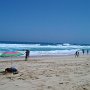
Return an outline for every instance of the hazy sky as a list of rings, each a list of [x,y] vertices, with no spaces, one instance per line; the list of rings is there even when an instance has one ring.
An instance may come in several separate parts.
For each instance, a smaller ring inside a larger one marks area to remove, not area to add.
[[[66,43],[64,42],[73,43],[90,43],[90,0],[0,0],[0,41],[4,41],[2,40],[9,41],[20,41],[37,42],[49,42]]]

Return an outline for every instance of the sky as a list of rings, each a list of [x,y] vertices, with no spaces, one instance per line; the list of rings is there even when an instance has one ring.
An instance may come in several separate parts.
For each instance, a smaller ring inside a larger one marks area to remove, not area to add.
[[[65,43],[79,43],[90,44],[90,0],[0,0],[0,41],[17,41],[24,42],[22,41],[29,42],[40,42]]]

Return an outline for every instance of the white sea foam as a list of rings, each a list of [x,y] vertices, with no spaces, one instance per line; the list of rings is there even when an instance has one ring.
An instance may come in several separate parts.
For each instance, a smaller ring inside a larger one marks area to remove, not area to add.
[[[70,55],[74,54],[77,50],[56,50],[52,51],[31,51],[30,54],[31,56],[44,55]]]
[[[75,45],[65,44],[61,45],[63,44],[51,45],[47,45],[33,44],[0,44],[0,47],[9,48],[14,48],[12,47],[16,48],[14,47],[18,48],[29,47],[33,48],[32,47],[38,48],[42,47],[40,48],[47,48],[45,47],[54,48],[70,48],[68,47],[73,48],[85,48],[89,47],[90,49],[90,46],[85,46]]]

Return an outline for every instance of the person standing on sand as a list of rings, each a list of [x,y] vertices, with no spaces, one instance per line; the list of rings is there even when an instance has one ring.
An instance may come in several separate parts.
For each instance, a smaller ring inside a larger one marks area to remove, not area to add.
[[[75,57],[78,57],[79,55],[79,51],[76,51],[75,53]]]
[[[87,48],[87,53],[88,55],[89,51]]]
[[[30,51],[28,50],[26,50],[25,55],[25,61],[27,61],[28,60]]]
[[[83,56],[85,52],[83,48],[82,50]]]

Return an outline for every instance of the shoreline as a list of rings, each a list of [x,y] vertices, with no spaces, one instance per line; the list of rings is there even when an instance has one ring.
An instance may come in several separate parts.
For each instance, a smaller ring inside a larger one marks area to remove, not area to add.
[[[66,58],[71,57],[76,58],[75,57],[74,53],[73,55],[72,53],[71,55],[43,55],[33,56],[29,56],[28,60],[29,58],[29,60],[32,59],[45,58],[51,58],[49,57],[58,58],[64,58],[68,57]],[[21,61],[25,60],[25,56],[21,56],[17,57],[0,57],[0,62],[3,61],[12,61],[10,60],[17,61]],[[79,57],[76,57],[77,58],[82,57],[89,57],[90,54],[87,55],[87,54],[82,55],[84,54],[80,54]]]

